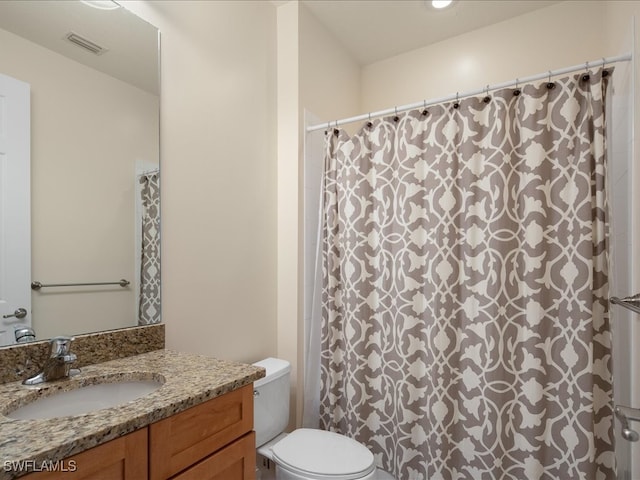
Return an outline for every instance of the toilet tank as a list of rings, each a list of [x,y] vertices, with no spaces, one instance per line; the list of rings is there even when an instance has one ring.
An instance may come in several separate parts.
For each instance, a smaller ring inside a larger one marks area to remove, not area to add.
[[[265,368],[266,376],[254,382],[254,429],[256,433],[256,446],[258,447],[273,439],[285,430],[289,420],[290,378],[290,363],[284,360],[273,358],[268,358],[255,363],[254,365]]]

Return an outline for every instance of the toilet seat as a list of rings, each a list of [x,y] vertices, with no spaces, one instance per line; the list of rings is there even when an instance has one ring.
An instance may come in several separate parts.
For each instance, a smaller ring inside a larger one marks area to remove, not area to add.
[[[328,480],[334,478],[338,478],[342,480],[356,480],[364,477],[376,470],[373,454],[362,444],[343,435],[321,430],[301,428],[294,431],[272,447],[273,458],[280,467],[302,477],[317,480]]]

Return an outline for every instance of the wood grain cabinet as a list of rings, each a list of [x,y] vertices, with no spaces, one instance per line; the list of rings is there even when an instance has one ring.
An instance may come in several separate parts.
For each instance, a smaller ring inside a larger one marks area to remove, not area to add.
[[[148,427],[134,432],[85,451],[59,462],[46,463],[39,466],[50,470],[30,474],[20,478],[32,480],[51,480],[55,479],[74,480],[108,480],[143,479],[148,478]]]
[[[96,447],[69,458],[60,463],[65,467],[65,472],[38,472],[22,478],[37,480],[61,479],[66,480],[165,480],[169,479],[184,480],[255,480],[255,435],[253,431],[253,388],[251,384],[188,409],[129,434]]]
[[[163,480],[174,477],[181,479],[191,478],[201,480],[221,478],[227,480],[247,480],[255,478],[255,439],[253,430],[253,386],[249,385],[174,415],[149,426],[150,447],[149,452],[149,479],[154,480]],[[228,474],[223,474],[230,468]]]

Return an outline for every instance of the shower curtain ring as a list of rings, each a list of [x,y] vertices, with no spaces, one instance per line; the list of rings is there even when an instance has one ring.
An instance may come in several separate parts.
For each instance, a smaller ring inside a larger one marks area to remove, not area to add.
[[[513,91],[513,95],[515,96],[519,96],[521,92],[519,88],[519,80],[520,79],[516,78],[515,83],[515,90]]]
[[[606,60],[603,56],[602,59],[602,76],[603,78],[608,76],[609,74],[608,70],[606,70]]]
[[[424,100],[423,101],[423,108],[422,115],[425,116],[428,114],[427,105],[426,99]]]
[[[485,92],[485,96],[483,100],[485,104],[487,104],[491,101],[491,97],[489,95],[489,84],[487,84],[486,87]]]
[[[367,127],[370,128],[372,127],[371,115],[370,111],[368,114],[368,118]]]
[[[590,79],[589,66],[589,61],[585,62],[585,73],[582,77],[583,82],[584,81],[588,81]]]
[[[547,86],[546,84],[547,89],[552,89],[556,86],[555,85],[551,80],[552,72],[551,70],[548,71],[549,75],[548,80]]]
[[[395,121],[393,122],[397,122],[399,119],[397,110],[397,106],[394,106],[394,109],[395,115],[393,120]]]
[[[456,92],[456,99],[454,105],[453,104],[454,109],[458,109],[459,107],[459,92]]]

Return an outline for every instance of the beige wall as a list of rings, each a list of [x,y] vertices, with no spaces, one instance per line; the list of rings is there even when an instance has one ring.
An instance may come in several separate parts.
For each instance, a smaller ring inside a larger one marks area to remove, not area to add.
[[[291,425],[300,423],[304,367],[303,348],[304,330],[302,301],[303,289],[303,236],[304,224],[302,178],[304,171],[303,159],[305,110],[323,118],[355,114],[359,108],[359,90],[360,68],[303,4],[293,1],[278,7],[278,322],[278,339],[277,356],[292,362]]]
[[[300,392],[304,392],[304,375],[305,363],[303,346],[305,337],[304,284],[305,275],[304,266],[304,245],[308,243],[304,235],[311,235],[311,240],[314,244],[317,237],[317,206],[305,206],[305,194],[320,186],[318,182],[304,188],[304,178],[315,177],[314,172],[321,172],[321,156],[318,163],[311,165],[312,157],[304,157],[304,146],[310,139],[305,130],[308,114],[323,120],[337,119],[357,114],[360,110],[360,101],[359,97],[361,68],[344,48],[304,5],[300,4],[298,20],[299,24],[299,69],[300,115],[299,130],[300,148],[298,154],[300,169],[296,187],[298,196],[299,214],[298,240],[299,244],[298,268],[298,312],[296,320],[298,327],[297,349],[298,364],[297,387]],[[296,422],[300,426],[302,419],[303,393],[297,396]],[[294,338],[289,337],[288,344],[293,344]],[[311,264],[311,258],[307,257],[307,265]],[[315,215],[309,215],[310,210]]]
[[[276,9],[270,2],[202,1],[149,1],[125,3],[128,8],[157,26],[161,32],[161,63],[162,275],[163,319],[166,324],[167,348],[251,363],[276,353],[276,69]]]
[[[0,72],[31,84],[31,125],[32,280],[44,283],[62,283],[115,281],[124,278],[135,284],[135,162],[158,162],[158,97],[78,63],[6,31],[0,29]],[[39,339],[64,334],[75,334],[135,325],[137,309],[134,286],[126,289],[119,287],[92,289],[46,289],[32,293],[33,326]]]
[[[495,84],[596,59],[606,55],[602,20],[607,2],[585,0],[573,0],[558,4],[391,58],[364,67],[362,75],[362,111],[374,111],[467,91],[479,89],[488,84]]]
[[[301,372],[298,367],[301,350],[298,348],[300,333],[298,320],[299,316],[299,304],[297,300],[300,292],[298,283],[300,259],[299,236],[300,215],[298,190],[300,169],[299,158],[300,144],[299,130],[301,122],[299,95],[300,83],[299,74],[299,30],[298,26],[299,6],[297,2],[290,2],[279,7],[277,11],[278,34],[277,66],[278,70],[278,145],[277,186],[278,190],[277,219],[278,237],[277,246],[277,357],[291,362],[291,372],[290,427],[296,424],[296,407],[300,389],[298,379]]]
[[[302,3],[299,12],[299,54],[300,98],[301,108],[309,111],[323,120],[333,120],[358,114],[360,110],[361,67],[332,35]]]
[[[298,333],[297,345],[298,351],[298,366],[297,385],[300,392],[304,389],[304,340],[305,336],[303,302],[304,276],[304,235],[312,230],[313,225],[305,225],[305,221],[311,221],[304,213],[304,204],[303,177],[305,169],[314,169],[321,166],[305,164],[304,145],[308,139],[305,129],[305,113],[309,113],[320,119],[327,120],[340,118],[357,114],[360,109],[359,93],[361,68],[345,49],[302,3],[299,12],[299,83],[301,120],[298,132],[301,143],[298,156],[300,168],[297,184],[298,192],[299,217],[298,240],[299,244],[298,271],[299,298],[297,319]],[[301,423],[303,394],[297,397],[297,425]],[[289,343],[293,344],[294,338],[288,338]],[[317,238],[314,230],[312,239]]]

